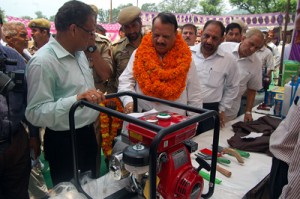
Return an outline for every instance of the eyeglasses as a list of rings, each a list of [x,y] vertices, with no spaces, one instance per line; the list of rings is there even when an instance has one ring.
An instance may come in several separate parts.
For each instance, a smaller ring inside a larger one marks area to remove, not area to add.
[[[83,27],[79,25],[76,24],[76,26],[80,28],[91,35],[92,36],[94,36],[96,32],[94,31],[89,31]]]

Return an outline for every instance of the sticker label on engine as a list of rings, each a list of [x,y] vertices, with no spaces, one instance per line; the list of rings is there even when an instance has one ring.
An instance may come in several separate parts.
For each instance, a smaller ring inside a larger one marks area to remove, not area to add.
[[[136,133],[132,131],[129,131],[130,138],[131,136],[134,140],[135,139],[139,141],[143,141],[143,139],[142,135]]]

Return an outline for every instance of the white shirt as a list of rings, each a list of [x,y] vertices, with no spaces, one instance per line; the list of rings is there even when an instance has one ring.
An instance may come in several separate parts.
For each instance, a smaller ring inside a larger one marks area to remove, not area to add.
[[[258,56],[262,63],[262,66],[263,70],[267,67],[268,70],[274,70],[274,61],[272,51],[265,46],[264,46],[256,52],[257,56]]]
[[[272,50],[274,62],[274,67],[276,67],[280,65],[280,58],[281,56],[279,52],[278,47],[272,42],[270,42],[267,44]]]
[[[286,44],[285,47],[284,53],[283,60],[289,60],[290,53],[292,48],[292,44],[290,43],[288,44]]]
[[[218,48],[218,50],[212,55],[207,58],[204,57],[200,50],[201,46],[201,42],[191,48],[193,59],[197,69],[197,73],[201,84],[201,92],[203,99],[203,103],[219,102],[219,110],[224,112],[226,108],[230,109],[233,101],[237,96],[239,88],[239,74],[237,68],[237,63],[233,55]]]
[[[188,74],[186,85],[186,89],[183,91],[178,99],[173,102],[175,102],[195,107],[202,108],[202,102],[201,89],[200,82],[198,78],[196,68],[192,61]],[[135,57],[136,49],[131,56],[127,66],[119,78],[118,92],[130,91],[139,94],[143,94],[138,84],[134,78],[133,73],[133,65]],[[166,105],[142,100],[138,100],[139,104],[139,111],[144,110],[148,111],[154,108],[158,111],[166,111],[175,112],[179,114],[185,115],[186,111],[179,109],[174,108]],[[128,103],[133,101],[132,97],[128,96],[120,97],[124,107]],[[187,114],[193,115],[193,113],[189,113]]]
[[[236,117],[238,113],[240,106],[242,96],[246,91],[247,89],[256,90],[260,90],[262,87],[262,64],[258,57],[257,57],[256,53],[254,53],[250,56],[242,58],[239,57],[238,51],[240,43],[230,42],[224,42],[218,47],[220,48],[227,51],[227,52],[231,52],[234,56],[237,63],[240,80],[239,81],[239,92],[237,96],[233,101],[233,104],[231,109],[227,109],[225,110],[225,114],[228,119],[232,119]]]
[[[297,104],[293,103],[286,117],[272,134],[270,138],[270,150],[276,158],[285,162],[289,165],[288,174],[288,184],[284,186],[281,194],[280,199],[289,198],[298,198],[300,190],[300,160],[299,162],[300,156],[300,141],[299,137],[300,133],[300,99]]]

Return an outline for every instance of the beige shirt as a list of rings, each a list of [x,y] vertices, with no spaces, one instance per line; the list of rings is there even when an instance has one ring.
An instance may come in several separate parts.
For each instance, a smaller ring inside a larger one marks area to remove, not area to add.
[[[112,45],[113,57],[113,76],[109,84],[112,84],[114,90],[117,92],[119,82],[118,80],[120,76],[124,70],[127,66],[129,60],[133,52],[136,48],[136,47],[132,45],[129,41],[127,37],[125,37],[120,40]]]
[[[112,61],[112,57],[111,42],[108,38],[99,34],[96,34],[95,43],[97,47],[97,52],[101,54],[102,58],[107,62],[111,70],[113,71]],[[106,92],[111,93],[112,91],[112,86],[108,85],[108,81],[107,80],[103,80],[99,77],[95,71],[96,70],[93,70],[93,74],[95,85],[96,88],[101,90],[102,92]]]

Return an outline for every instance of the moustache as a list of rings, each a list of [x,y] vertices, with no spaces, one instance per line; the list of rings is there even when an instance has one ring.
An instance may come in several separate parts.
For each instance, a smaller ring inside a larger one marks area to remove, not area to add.
[[[160,46],[165,47],[167,45],[163,43],[156,43],[157,46]]]
[[[204,43],[202,46],[207,49],[211,49],[215,47],[214,46],[210,44]]]

